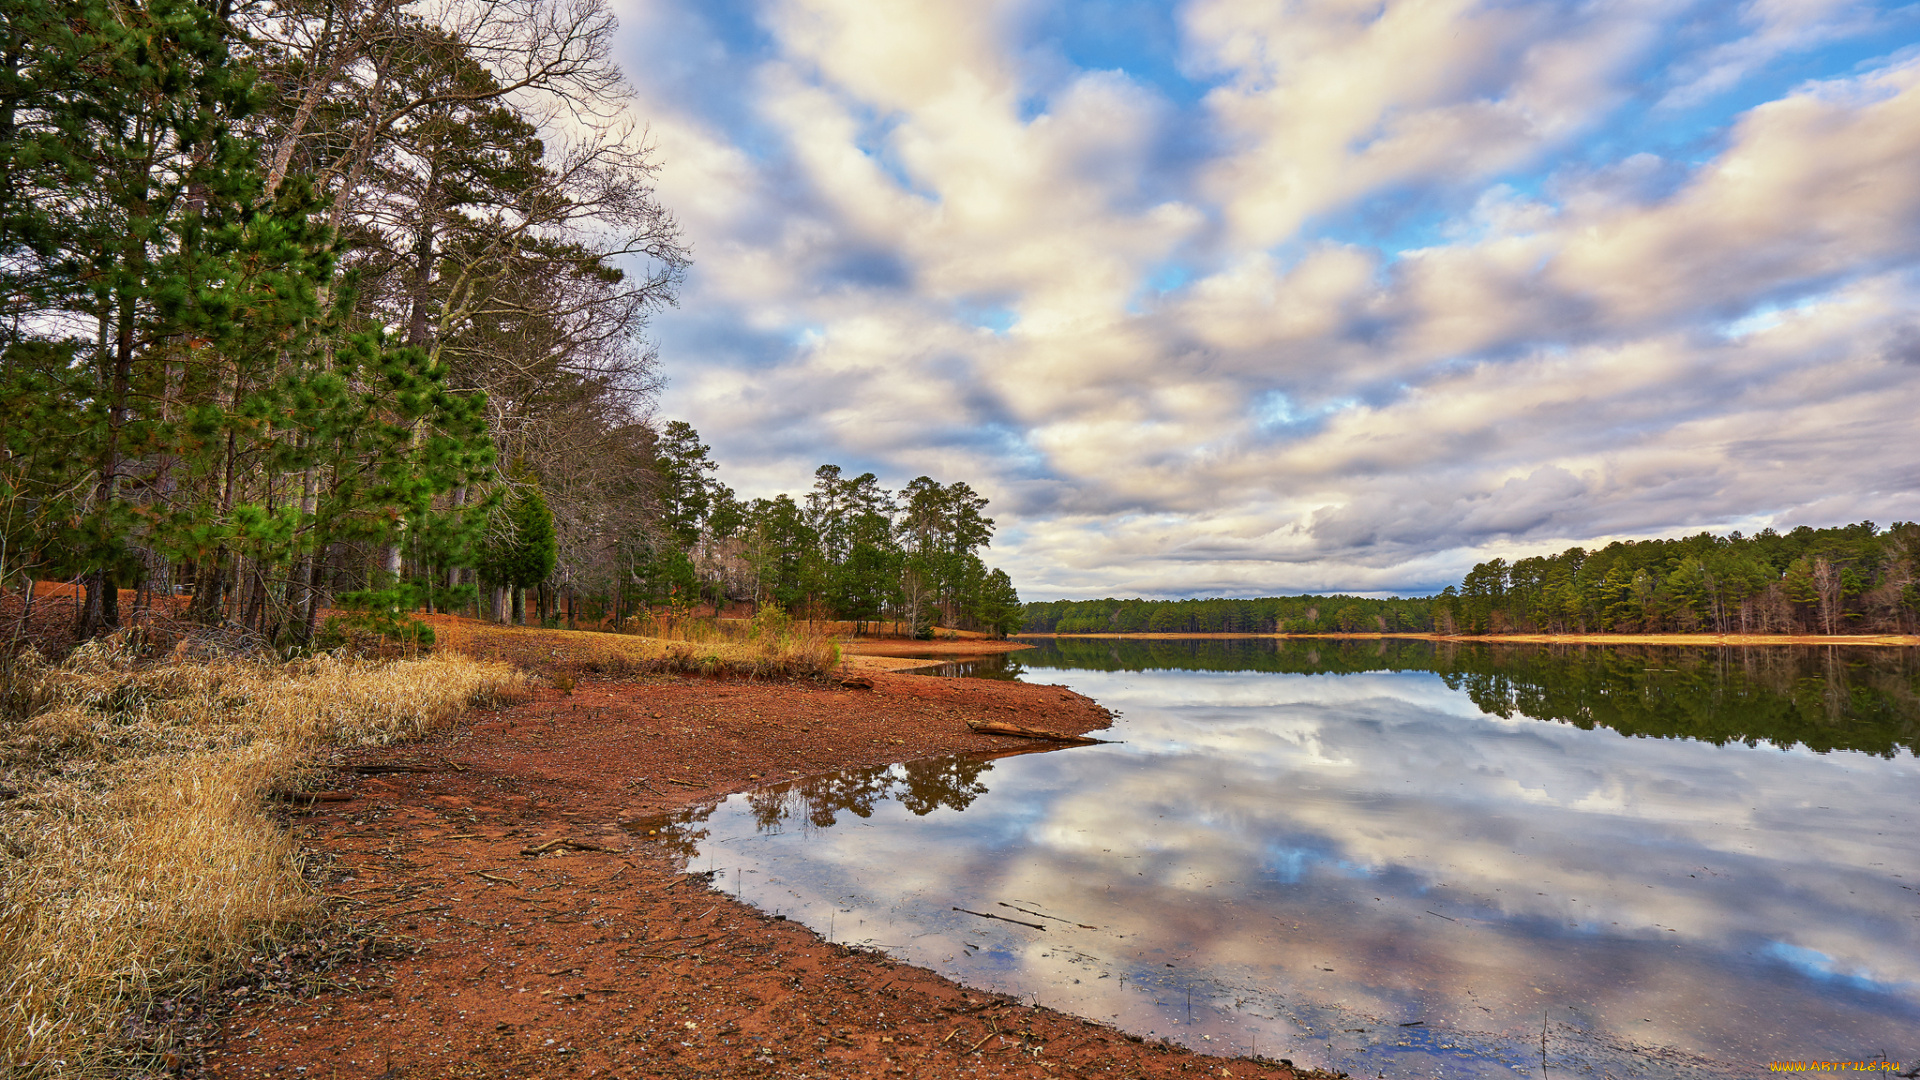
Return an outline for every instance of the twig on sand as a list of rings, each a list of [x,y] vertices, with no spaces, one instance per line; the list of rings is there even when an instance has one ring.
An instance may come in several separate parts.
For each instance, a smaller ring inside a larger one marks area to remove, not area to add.
[[[521,855],[536,856],[564,847],[575,850],[587,851],[610,852],[614,849],[580,840],[563,837],[535,846],[522,849]]]

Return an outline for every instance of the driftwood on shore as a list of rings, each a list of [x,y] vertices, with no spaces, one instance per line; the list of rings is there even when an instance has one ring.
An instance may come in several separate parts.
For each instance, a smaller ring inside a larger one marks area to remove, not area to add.
[[[982,721],[970,720],[966,722],[973,731],[984,734],[1004,735],[1025,738],[1043,740],[1075,745],[1105,744],[1110,741],[1085,736],[1022,726],[1002,721]]]
[[[522,849],[520,853],[525,856],[536,856],[564,848],[579,851],[610,852],[615,849],[589,842],[571,838],[563,837]]]
[[[322,790],[324,791],[273,791],[269,797],[279,801],[307,805],[315,803],[326,803],[352,801],[358,797],[354,794],[340,791]]]

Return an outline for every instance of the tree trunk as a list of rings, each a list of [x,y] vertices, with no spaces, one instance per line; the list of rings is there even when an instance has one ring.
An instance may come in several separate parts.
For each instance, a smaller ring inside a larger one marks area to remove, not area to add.
[[[19,626],[15,637],[25,636],[30,627],[32,614],[36,598],[36,580],[30,573],[25,580],[23,592],[23,600]]]
[[[467,488],[463,483],[454,490],[451,502],[451,508],[456,517],[464,506]],[[461,567],[451,566],[446,569],[446,587],[449,594],[459,587],[460,581]]]
[[[117,501],[121,456],[121,435],[130,414],[131,372],[133,357],[133,299],[123,296],[120,301],[109,381],[108,435],[96,476],[96,511],[108,515]],[[87,599],[78,619],[77,634],[85,640],[118,627],[117,594],[109,600],[108,593],[115,590],[116,584],[109,570],[100,566],[87,576]]]

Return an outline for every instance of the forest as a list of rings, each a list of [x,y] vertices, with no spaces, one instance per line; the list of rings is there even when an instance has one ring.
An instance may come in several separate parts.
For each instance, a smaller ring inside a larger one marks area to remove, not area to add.
[[[607,0],[487,0],[432,6],[381,0],[141,0],[0,0],[0,502],[0,586],[19,597],[22,627],[33,614],[35,581],[75,583],[74,630],[83,639],[111,630],[156,598],[284,649],[310,645],[334,613],[385,633],[424,633],[410,611],[472,611],[503,620],[618,624],[653,605],[776,603],[802,614],[1011,629],[1018,619],[1011,583],[979,562],[993,528],[971,488],[920,477],[896,494],[824,466],[807,494],[741,502],[720,483],[694,429],[654,417],[661,377],[648,323],[677,297],[691,253],[653,185],[659,164],[611,54],[615,20]]]
[[[1111,633],[1348,633],[1427,632],[1433,629],[1430,598],[1374,598],[1337,594],[1243,599],[1145,600],[1140,599],[1038,602],[1025,604],[1023,632],[1068,634]]]
[[[1488,560],[1435,596],[1385,599],[1340,595],[1253,599],[1060,601],[1027,603],[1022,628],[1026,633],[1431,633],[1477,635],[1511,633],[1782,633],[1791,634],[1914,633],[1920,626],[1920,525],[1899,522],[1885,531],[1868,521],[1832,528],[1799,527],[1783,534],[1768,528],[1754,535],[1701,533],[1681,538],[1615,542],[1591,551],[1578,546],[1554,556]]]

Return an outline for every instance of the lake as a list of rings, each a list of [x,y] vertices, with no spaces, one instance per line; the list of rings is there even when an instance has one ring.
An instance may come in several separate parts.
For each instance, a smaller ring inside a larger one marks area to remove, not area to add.
[[[1818,648],[1526,647],[1399,641],[1148,641],[1068,639],[964,669],[1066,685],[1120,713],[1106,745],[994,758],[942,758],[818,776],[742,794],[685,816],[675,834],[692,868],[716,870],[716,885],[843,943],[865,945],[968,983],[1218,1053],[1252,1053],[1374,1077],[1485,1077],[1549,1071],[1604,1077],[1752,1077],[1772,1061],[1920,1058],[1920,661],[1911,650]]]

